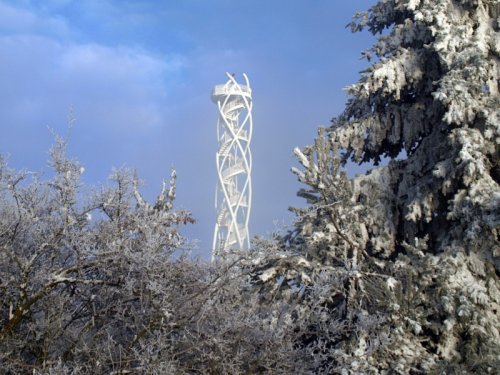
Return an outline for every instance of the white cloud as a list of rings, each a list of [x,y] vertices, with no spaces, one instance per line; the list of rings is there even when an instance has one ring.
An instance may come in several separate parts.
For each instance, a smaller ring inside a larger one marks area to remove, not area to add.
[[[16,7],[0,2],[0,30],[2,33],[17,34],[27,34],[48,35],[60,38],[67,38],[70,33],[69,27],[63,18],[54,16],[40,16],[27,9]]]
[[[71,104],[88,112],[85,116],[93,121],[98,120],[90,115],[93,113],[98,117],[105,115],[107,126],[119,126],[124,129],[133,126],[133,122],[139,123],[141,127],[160,125],[162,121],[162,113],[167,105],[169,80],[183,67],[180,58],[163,59],[144,52],[124,47],[110,47],[94,44],[63,44],[47,37],[31,36],[0,37],[0,49],[5,52],[5,58],[0,61],[0,93],[2,112],[10,111],[14,108],[18,108],[18,113],[28,114],[34,108],[22,108],[28,103],[38,103],[37,107],[39,111],[49,111],[55,108]],[[38,113],[39,117],[43,117],[43,113]]]
[[[127,46],[108,46],[96,43],[77,43],[69,37],[72,33],[64,19],[43,16],[28,8],[17,8],[0,2],[0,48],[3,52],[0,64],[0,127],[22,124],[26,127],[50,124],[56,120],[48,113],[66,111],[71,104],[87,127],[127,130],[149,129],[165,124],[166,109],[168,104],[169,87],[175,84],[176,75],[183,70],[184,62],[180,56],[158,56],[144,50]]]
[[[131,78],[140,82],[156,85],[161,85],[161,76],[174,72],[182,67],[182,60],[178,57],[170,59],[157,57],[147,53],[147,52],[125,47],[109,47],[96,44],[74,44],[63,48],[59,57],[60,68],[65,74],[74,75],[82,75],[88,78],[93,77],[96,81],[105,80],[118,80],[121,82],[125,82]]]

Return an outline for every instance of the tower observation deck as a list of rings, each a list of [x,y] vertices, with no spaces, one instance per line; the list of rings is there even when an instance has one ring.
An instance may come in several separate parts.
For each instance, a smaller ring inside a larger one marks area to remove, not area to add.
[[[218,150],[216,154],[216,162],[218,179],[215,196],[216,219],[212,251],[212,261],[225,255],[231,248],[244,249],[249,249],[249,234],[248,227],[251,207],[252,195],[251,175],[252,163],[250,148],[250,143],[252,135],[252,98],[248,77],[244,73],[245,84],[239,84],[231,74],[226,73],[228,80],[225,84],[215,86],[212,92],[212,101],[217,105],[219,113],[217,124],[217,130]]]

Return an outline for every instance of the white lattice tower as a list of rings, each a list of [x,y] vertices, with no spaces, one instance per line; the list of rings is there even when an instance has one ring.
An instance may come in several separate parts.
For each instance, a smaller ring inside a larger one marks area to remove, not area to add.
[[[217,104],[219,112],[217,127],[218,150],[216,154],[216,160],[218,179],[215,200],[215,205],[217,214],[213,240],[212,259],[223,257],[230,248],[249,249],[249,234],[248,227],[251,207],[252,193],[251,177],[252,161],[250,146],[250,142],[252,135],[252,105],[251,90],[248,78],[244,73],[245,85],[239,84],[231,74],[226,73],[229,80],[224,84],[215,86],[212,93],[212,100]]]

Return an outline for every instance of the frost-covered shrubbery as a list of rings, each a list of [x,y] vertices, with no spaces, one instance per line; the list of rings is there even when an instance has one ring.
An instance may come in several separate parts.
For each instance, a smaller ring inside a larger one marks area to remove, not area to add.
[[[113,172],[110,186],[91,190],[83,187],[79,177],[84,170],[79,163],[66,157],[65,142],[59,138],[51,152],[51,165],[55,173],[52,179],[44,180],[35,174],[10,170],[4,161],[0,159],[0,374],[174,374],[211,373],[215,374],[258,373],[267,368],[283,368],[283,373],[290,373],[293,340],[282,340],[285,333],[271,328],[278,325],[267,319],[266,307],[258,307],[258,296],[251,287],[249,275],[240,270],[237,274],[230,265],[215,268],[203,262],[190,259],[184,251],[187,246],[178,231],[179,227],[194,221],[188,212],[172,210],[175,194],[175,171],[171,176],[170,184],[165,184],[154,205],[147,203],[139,191],[137,177],[127,169]]]

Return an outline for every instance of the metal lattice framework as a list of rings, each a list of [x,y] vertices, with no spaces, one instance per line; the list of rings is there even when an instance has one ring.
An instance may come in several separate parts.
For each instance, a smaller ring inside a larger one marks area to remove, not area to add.
[[[251,178],[252,160],[250,148],[250,142],[252,135],[252,105],[251,90],[247,75],[243,74],[245,85],[239,84],[231,74],[227,73],[228,80],[225,84],[215,86],[212,93],[212,100],[217,104],[219,112],[217,127],[218,149],[216,157],[218,180],[215,199],[215,205],[217,213],[213,242],[212,259],[223,256],[230,248],[249,249],[249,236],[248,227],[251,207],[252,191]]]

